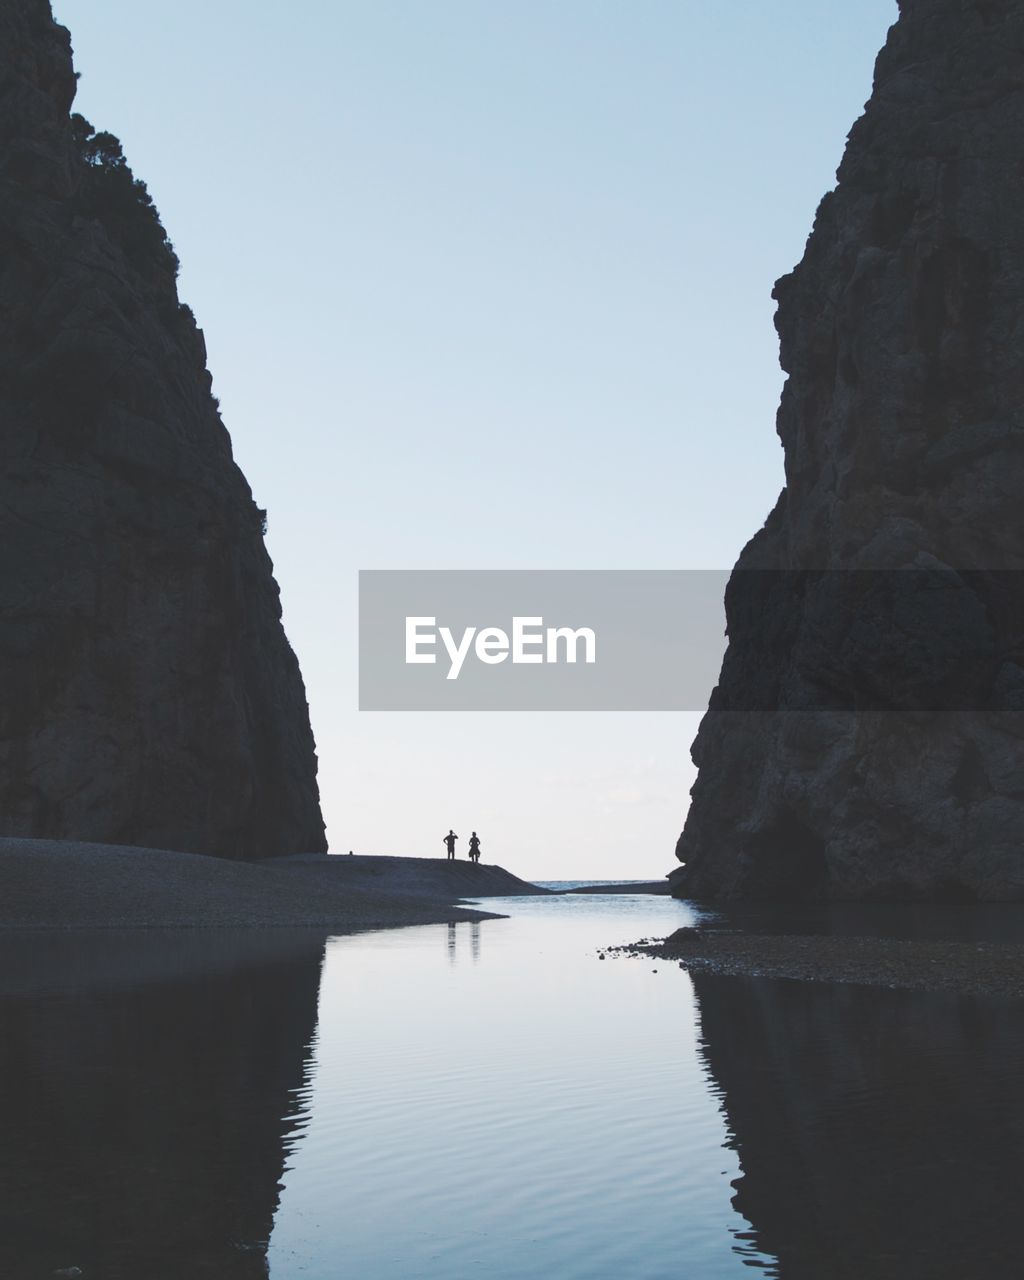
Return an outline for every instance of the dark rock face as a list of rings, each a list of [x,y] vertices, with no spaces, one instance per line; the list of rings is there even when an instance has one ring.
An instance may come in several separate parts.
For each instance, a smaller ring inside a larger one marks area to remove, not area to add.
[[[686,865],[672,874],[674,893],[705,898],[1024,899],[1024,306],[1024,94],[1024,2],[1018,0],[905,0],[878,62],[873,97],[851,133],[837,188],[822,201],[802,264],[776,286],[782,364],[788,376],[777,421],[786,461],[786,487],[764,527],[744,549],[727,591],[729,647],[717,687],[692,752],[699,774],[677,856]]]
[[[314,749],[301,675],[281,625],[279,595],[262,539],[264,517],[233,457],[213,396],[202,334],[175,291],[176,259],[146,192],[126,166],[117,141],[69,114],[75,93],[69,34],[52,20],[48,0],[0,0],[0,413],[4,451],[0,490],[0,833],[145,845],[233,857],[257,857],[325,849]]]

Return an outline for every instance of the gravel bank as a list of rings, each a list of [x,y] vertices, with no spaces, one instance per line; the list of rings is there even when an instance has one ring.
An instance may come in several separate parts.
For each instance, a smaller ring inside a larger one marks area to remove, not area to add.
[[[414,924],[493,918],[493,914],[453,905],[458,898],[516,893],[521,881],[498,868],[449,863],[442,859],[315,857],[244,863],[169,851],[87,843],[0,838],[0,929],[312,927],[342,933]],[[524,884],[523,891],[542,892]]]
[[[942,991],[1016,999],[1024,998],[1024,946],[1012,944],[900,939],[855,936],[755,935],[682,928],[665,940],[644,940],[632,945],[607,949],[607,954],[640,955],[679,962],[681,967],[715,974],[859,984],[913,990]]]
[[[463,859],[402,857],[371,855],[340,856],[300,855],[281,859],[268,860],[260,864],[276,871],[294,872],[310,883],[367,892],[431,897],[449,900],[501,896],[546,896],[550,891],[520,879],[499,866],[472,863]]]

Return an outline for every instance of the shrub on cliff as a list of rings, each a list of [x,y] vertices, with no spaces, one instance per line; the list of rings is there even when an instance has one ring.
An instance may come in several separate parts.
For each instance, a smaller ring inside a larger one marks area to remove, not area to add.
[[[179,262],[145,183],[135,178],[125,159],[121,143],[113,134],[96,130],[82,115],[75,113],[71,118],[73,137],[84,166],[78,200],[81,212],[100,221],[134,267],[149,276],[154,272],[167,273],[172,280],[177,276]]]

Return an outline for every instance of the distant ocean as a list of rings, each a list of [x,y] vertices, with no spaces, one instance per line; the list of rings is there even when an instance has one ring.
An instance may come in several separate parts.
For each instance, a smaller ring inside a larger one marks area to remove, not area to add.
[[[602,885],[648,884],[650,880],[627,879],[629,880],[588,879],[582,880],[537,881],[531,882],[539,887],[554,890],[567,890]]]

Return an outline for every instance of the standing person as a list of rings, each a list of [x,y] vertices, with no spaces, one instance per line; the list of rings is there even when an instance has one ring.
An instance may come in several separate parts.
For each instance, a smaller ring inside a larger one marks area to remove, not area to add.
[[[447,858],[452,861],[455,857],[455,843],[459,837],[454,832],[451,828],[448,834],[442,839],[447,848]]]
[[[480,841],[475,831],[473,831],[469,840],[469,859],[475,864],[479,864],[480,850]]]

